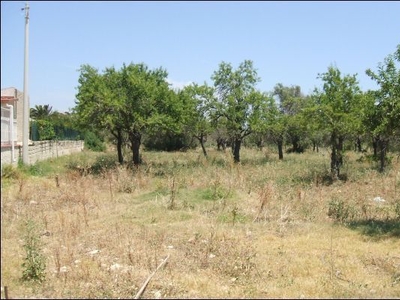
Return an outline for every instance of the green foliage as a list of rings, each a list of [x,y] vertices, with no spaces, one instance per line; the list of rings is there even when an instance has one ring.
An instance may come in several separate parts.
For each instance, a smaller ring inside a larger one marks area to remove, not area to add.
[[[98,152],[102,152],[106,150],[106,147],[104,143],[99,137],[99,136],[94,133],[95,132],[88,131],[90,132],[86,132],[84,142],[85,148],[89,149],[90,150]]]
[[[35,107],[30,109],[30,117],[35,120],[41,120],[46,119],[53,114],[52,107],[52,106],[48,105],[35,105]]]
[[[314,102],[308,106],[306,115],[314,121],[316,125],[314,128],[318,130],[324,130],[329,134],[330,138],[329,143],[331,147],[331,168],[332,178],[338,179],[340,175],[340,169],[342,165],[343,143],[346,135],[355,132],[361,125],[361,120],[359,116],[360,103],[363,98],[355,75],[352,76],[348,75],[342,76],[340,70],[336,67],[330,66],[327,72],[319,75],[323,82],[323,86],[322,90],[316,89],[311,99]]]
[[[135,64],[123,65],[120,71],[113,68],[107,68],[102,74],[89,65],[82,66],[78,89],[76,112],[79,117],[78,121],[81,127],[88,127],[98,131],[107,130],[114,133],[119,132],[127,135],[131,147],[134,164],[140,164],[140,147],[143,134],[151,134],[158,131],[164,131],[177,133],[181,131],[181,120],[184,109],[180,102],[181,98],[177,97],[174,91],[170,89],[167,80],[168,73],[162,68],[151,70],[144,64]]]
[[[45,172],[43,169],[43,165],[35,164],[34,165],[30,165],[25,167],[25,172],[30,175],[33,176],[43,176]]]
[[[76,126],[76,122],[77,116],[73,114],[68,113],[62,114],[64,113],[54,112],[49,119],[53,125],[57,139],[62,140],[76,140],[81,138],[81,133]]]
[[[281,130],[281,134],[285,133],[286,140],[292,144],[292,148],[289,149],[288,152],[293,152],[300,153],[304,151],[304,142],[307,126],[306,128],[307,122],[301,113],[306,104],[306,97],[302,94],[300,86],[293,86],[287,87],[280,83],[274,87],[273,95],[278,97],[279,103],[279,110],[285,117],[283,124],[284,126],[283,130]]]
[[[33,121],[30,122],[30,139],[34,141],[45,140],[54,140],[52,139],[66,140],[79,139],[81,134],[76,127],[76,117],[74,114],[66,113],[60,113],[56,111],[48,115],[39,111],[37,114],[32,112],[33,108],[31,110],[31,116]],[[32,114],[36,116],[32,117]]]
[[[197,139],[202,147],[204,156],[207,156],[204,144],[208,137],[212,132],[213,129],[211,120],[208,112],[213,101],[215,101],[214,96],[214,89],[206,84],[202,85],[193,84],[185,87],[177,96],[181,97],[185,108],[184,113],[184,128],[185,132],[189,132],[193,137]]]
[[[388,144],[390,140],[400,137],[400,79],[400,43],[395,53],[386,57],[383,64],[379,64],[377,74],[369,69],[365,73],[379,85],[379,89],[375,91],[370,91],[366,96],[368,106],[365,113],[364,122],[367,130],[373,138],[380,152],[380,171],[383,172],[386,166],[385,160],[388,150]]]
[[[231,64],[223,62],[219,64],[219,69],[215,72],[211,78],[214,82],[215,93],[215,97],[210,105],[210,114],[213,119],[214,126],[225,128],[228,135],[232,140],[234,145],[233,150],[234,160],[236,163],[240,162],[240,151],[241,143],[245,137],[252,133],[259,121],[264,110],[261,108],[264,102],[266,95],[256,91],[255,86],[260,80],[251,60],[246,60],[240,64],[237,70],[233,70]]]
[[[69,114],[63,114],[56,111],[54,113],[50,105],[37,105],[31,109],[30,115],[33,120],[31,123],[31,140],[51,140],[56,138],[59,139],[75,139],[79,137],[79,133],[74,127],[73,116]]]
[[[38,132],[38,140],[42,141],[43,140],[53,140],[56,136],[54,128],[52,123],[48,120],[43,119],[39,119],[35,121],[33,121],[35,124],[37,128]]]
[[[387,56],[384,60],[384,63],[379,63],[377,74],[369,69],[365,73],[379,85],[379,90],[371,92],[374,99],[374,110],[369,114],[371,127],[370,129],[374,135],[384,135],[391,138],[395,133],[396,130],[399,135],[400,113],[400,69],[398,64],[396,67],[396,62],[400,64],[400,44],[399,44],[395,53]]]
[[[115,155],[99,155],[101,156],[97,156],[95,162],[91,165],[90,169],[90,173],[95,174],[100,174],[106,171],[115,169],[118,165]]]
[[[279,157],[281,159],[283,159],[282,147],[288,130],[288,116],[284,114],[282,110],[280,110],[278,106],[275,102],[272,97],[268,97],[263,108],[264,113],[259,124],[259,126],[256,131],[265,135],[267,139],[278,145]]]
[[[146,150],[153,151],[175,151],[186,150],[193,147],[192,138],[186,133],[181,133],[177,134],[171,133],[164,133],[160,132],[149,135],[146,135],[143,141],[143,145],[145,146]]]
[[[23,174],[30,176],[46,176],[52,173],[56,173],[56,166],[52,166],[52,159],[46,159],[48,160],[40,161],[35,162],[37,163],[26,165],[21,162],[18,166],[18,170]]]
[[[29,219],[25,223],[25,229],[26,233],[24,237],[24,243],[23,247],[26,252],[26,256],[22,265],[23,269],[22,280],[25,281],[36,281],[41,282],[45,280],[46,259],[42,252],[42,243],[39,235],[37,226],[33,220]]]

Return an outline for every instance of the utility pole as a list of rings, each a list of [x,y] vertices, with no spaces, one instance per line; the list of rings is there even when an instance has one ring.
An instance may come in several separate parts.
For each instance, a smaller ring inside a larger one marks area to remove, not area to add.
[[[29,143],[29,113],[30,109],[28,91],[28,87],[29,87],[28,83],[29,59],[28,55],[29,39],[29,6],[27,1],[24,8],[21,9],[25,11],[25,36],[24,59],[24,80],[23,85],[24,83],[23,91],[24,95],[23,104],[23,164],[29,164],[29,157],[28,153]]]

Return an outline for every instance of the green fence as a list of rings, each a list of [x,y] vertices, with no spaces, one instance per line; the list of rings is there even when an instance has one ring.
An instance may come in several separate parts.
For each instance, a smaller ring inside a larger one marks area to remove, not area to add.
[[[54,139],[61,140],[78,140],[83,139],[83,137],[79,131],[69,128],[61,126],[54,126],[54,129],[55,135]],[[35,141],[39,141],[41,140],[40,135],[40,131],[36,122],[31,122],[30,129],[30,140]]]

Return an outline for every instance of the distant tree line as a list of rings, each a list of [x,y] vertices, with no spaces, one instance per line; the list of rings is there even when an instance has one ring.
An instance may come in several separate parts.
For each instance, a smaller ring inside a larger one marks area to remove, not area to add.
[[[323,86],[315,89],[310,95],[304,95],[299,86],[285,86],[279,82],[270,93],[261,91],[255,88],[260,79],[251,60],[245,60],[235,70],[230,63],[222,62],[212,76],[213,85],[194,83],[181,89],[173,89],[167,81],[168,72],[162,68],[151,70],[144,63],[124,65],[118,70],[113,67],[101,71],[89,65],[81,65],[76,105],[72,111],[78,128],[111,137],[116,146],[119,163],[125,163],[124,148],[129,147],[133,164],[137,166],[142,162],[140,152],[142,143],[147,149],[166,150],[186,149],[194,145],[201,145],[204,156],[208,156],[205,142],[213,138],[219,148],[231,147],[234,163],[240,163],[240,151],[244,142],[253,144],[260,148],[266,143],[276,144],[279,159],[283,159],[285,145],[289,146],[288,152],[302,153],[308,146],[317,152],[320,146],[330,147],[330,166],[332,178],[339,178],[347,143],[353,145],[356,151],[363,151],[365,147],[371,145],[374,157],[379,163],[379,170],[383,172],[388,162],[387,155],[390,142],[398,141],[400,134],[400,44],[396,51],[385,58],[376,71],[366,70],[366,74],[379,85],[377,90],[364,92],[360,90],[356,75],[343,75],[336,66],[329,66],[325,73],[317,74]]]

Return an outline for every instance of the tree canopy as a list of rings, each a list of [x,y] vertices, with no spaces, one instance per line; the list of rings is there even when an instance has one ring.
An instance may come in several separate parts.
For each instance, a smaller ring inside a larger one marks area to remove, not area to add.
[[[257,116],[260,97],[256,92],[255,86],[260,80],[254,67],[253,62],[249,60],[244,60],[235,71],[230,63],[222,62],[219,66],[219,68],[211,77],[214,82],[216,97],[212,109],[212,113],[215,119],[223,123],[232,141],[233,153],[235,163],[240,162],[240,149],[243,139],[247,136],[252,133],[252,124],[257,121],[255,117]]]
[[[101,74],[95,69],[88,65],[82,65],[75,111],[79,115],[81,126],[91,126],[99,130],[107,129],[118,139],[119,159],[122,163],[122,133],[127,135],[132,153],[132,160],[135,165],[141,164],[140,147],[143,134],[158,131],[172,131],[177,132],[181,130],[182,126],[181,118],[184,110],[176,94],[170,87],[166,79],[168,75],[167,71],[161,68],[150,70],[144,63],[136,64],[132,63],[128,65],[124,64],[120,70],[116,71],[114,67],[108,68]]]
[[[123,164],[122,145],[128,144],[132,152],[132,160],[135,165],[141,164],[140,147],[144,135],[147,141],[153,136],[155,140],[174,135],[182,135],[196,139],[200,143],[204,156],[207,156],[206,142],[208,136],[217,136],[218,149],[221,140],[228,140],[232,147],[233,161],[240,163],[240,149],[245,138],[254,133],[261,137],[266,137],[278,146],[279,159],[283,159],[283,145],[291,144],[289,151],[300,153],[312,142],[314,148],[324,142],[331,150],[331,174],[334,179],[340,178],[340,170],[343,164],[344,143],[348,141],[357,141],[357,147],[361,152],[361,139],[370,136],[380,148],[381,158],[381,170],[383,170],[389,140],[400,136],[400,76],[398,64],[400,60],[400,44],[395,53],[388,56],[375,73],[369,69],[365,72],[380,86],[376,91],[361,92],[356,75],[343,75],[337,66],[329,66],[325,73],[319,74],[317,78],[322,81],[322,88],[316,88],[312,94],[304,95],[299,85],[286,86],[281,83],[276,84],[272,91],[259,91],[256,87],[261,80],[251,60],[244,60],[236,69],[229,63],[222,61],[211,77],[212,85],[194,83],[180,90],[172,90],[167,80],[168,74],[164,68],[149,69],[144,63],[124,65],[118,70],[111,66],[102,72],[89,65],[81,65],[75,112],[77,116],[78,124],[83,128],[98,132],[108,132],[116,141],[119,161]],[[46,109],[37,107],[33,112],[37,117],[46,114]],[[50,114],[51,108],[47,107],[47,113]]]

